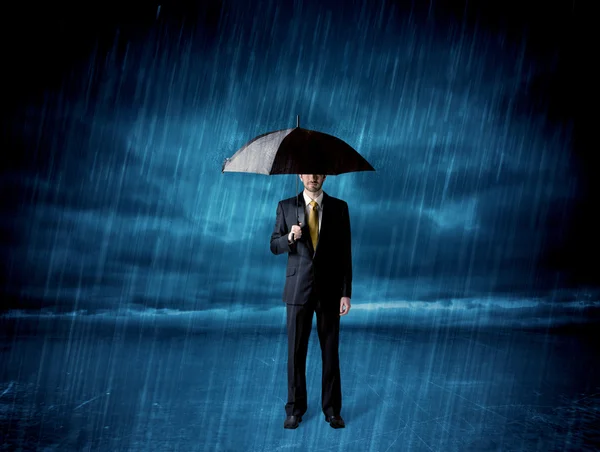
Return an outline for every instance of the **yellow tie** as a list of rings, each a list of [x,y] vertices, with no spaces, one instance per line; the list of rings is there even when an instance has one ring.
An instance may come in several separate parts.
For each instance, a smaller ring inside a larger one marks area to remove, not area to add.
[[[309,217],[309,229],[312,242],[313,246],[313,250],[316,250],[318,239],[319,231],[318,208],[318,204],[314,200],[308,205],[312,206],[312,210]]]

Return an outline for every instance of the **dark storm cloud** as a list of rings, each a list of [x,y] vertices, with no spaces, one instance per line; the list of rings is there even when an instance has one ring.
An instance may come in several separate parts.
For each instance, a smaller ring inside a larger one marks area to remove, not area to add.
[[[558,193],[566,188],[564,184],[570,184],[574,187],[576,183],[574,172],[563,147],[555,147],[541,154],[537,149],[495,149],[493,153],[479,148],[476,144],[454,143],[450,142],[444,145],[424,146],[401,143],[391,143],[385,146],[374,146],[367,149],[372,164],[377,169],[377,173],[361,173],[345,175],[355,183],[366,201],[376,203],[382,200],[382,189],[386,197],[402,199],[412,196],[417,196],[427,202],[459,199],[466,196],[479,194],[491,189],[505,188],[518,190],[523,185],[543,185],[547,187],[539,194],[543,196],[548,189],[554,190]]]
[[[450,145],[446,147],[424,147],[404,151],[402,156],[390,157],[381,147],[373,151],[375,166],[381,165],[378,173],[352,175],[350,211],[356,213],[353,228],[361,239],[355,254],[358,264],[366,269],[366,276],[399,278],[403,275],[461,275],[487,272],[491,275],[506,273],[508,281],[515,271],[531,270],[543,246],[548,243],[548,237],[556,237],[564,226],[566,215],[560,213],[572,197],[576,183],[572,172],[562,164],[567,159],[556,150],[543,154],[536,149],[526,149],[521,159],[514,160],[518,150],[507,150],[490,161],[488,153],[464,146]],[[385,246],[390,252],[382,252]]]
[[[148,174],[148,167],[140,153],[128,144],[117,124],[90,118],[86,121],[68,116],[58,110],[47,112],[32,110],[19,126],[12,129],[13,138],[22,143],[23,149],[35,148],[37,153],[42,156],[52,155],[51,164],[47,161],[36,167],[32,161],[11,160],[13,175],[2,179],[2,188],[19,197],[28,194],[41,205],[53,205],[57,208],[75,208],[83,210],[98,210],[100,215],[105,215],[107,210],[119,212],[126,215],[160,214],[173,215],[183,215],[176,204],[167,200],[163,188],[156,182],[154,173],[166,172],[165,165],[152,168],[153,174]],[[32,133],[37,121],[45,124],[38,134]],[[59,135],[55,131],[65,127],[68,131]]]
[[[35,211],[27,220],[34,231],[27,249],[14,250],[11,260],[30,271],[13,280],[13,285],[22,284],[30,297],[53,297],[58,308],[66,311],[70,307],[91,310],[116,308],[134,299],[136,304],[155,308],[173,304],[173,308],[185,310],[225,306],[242,299],[250,303],[258,301],[268,303],[280,297],[280,289],[272,277],[276,269],[275,262],[264,258],[271,256],[268,245],[271,226],[266,224],[251,233],[255,238],[249,241],[246,233],[241,238],[225,236],[216,226],[204,230],[184,217],[131,217],[118,210],[108,212],[110,218],[103,218],[102,212],[74,208],[57,210],[55,206],[38,205]],[[249,263],[246,254],[249,250],[266,264],[256,271]]]
[[[197,48],[197,41],[184,39],[174,44],[166,36],[130,43],[126,59],[107,59],[93,91],[82,90],[76,98],[88,100],[38,110],[17,133],[22,146],[40,147],[41,161],[20,160],[7,187],[24,193],[19,197],[20,213],[13,222],[10,254],[14,276],[11,289],[79,308],[97,309],[132,305],[160,309],[207,309],[241,303],[262,307],[281,303],[286,256],[273,256],[268,249],[278,200],[295,195],[295,177],[220,174],[223,159],[260,132],[294,126],[297,113],[302,125],[335,134],[352,144],[377,168],[377,172],[329,177],[324,188],[329,194],[348,201],[352,219],[356,300],[371,301],[417,298],[428,300],[530,289],[535,261],[547,242],[560,236],[564,219],[560,214],[574,190],[573,170],[564,154],[565,135],[543,136],[536,117],[513,117],[505,101],[519,91],[533,64],[516,58],[520,50],[484,35],[454,34],[410,23],[375,26],[368,13],[355,15],[350,7],[340,16],[326,13],[328,6],[310,5],[288,17],[274,6],[261,9],[261,21],[248,21],[251,5],[231,5],[219,24],[219,46]],[[373,33],[358,34],[341,16]],[[88,76],[82,71],[79,82],[84,86]]]

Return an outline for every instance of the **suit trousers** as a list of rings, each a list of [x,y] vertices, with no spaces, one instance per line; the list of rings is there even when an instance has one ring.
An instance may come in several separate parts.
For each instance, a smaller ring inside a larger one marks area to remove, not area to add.
[[[322,409],[325,416],[339,415],[341,411],[341,386],[339,362],[339,331],[340,325],[339,300],[325,305],[317,296],[312,295],[305,305],[286,305],[287,313],[288,357],[287,369],[288,379],[288,399],[285,407],[286,415],[303,416],[307,409],[306,368],[306,362],[309,339],[312,327],[313,312],[317,317],[317,330],[321,349],[322,367]]]

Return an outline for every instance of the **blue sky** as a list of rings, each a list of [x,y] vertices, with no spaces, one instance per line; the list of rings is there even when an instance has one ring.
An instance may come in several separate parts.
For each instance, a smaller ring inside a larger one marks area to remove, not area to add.
[[[186,35],[152,33],[102,61],[86,57],[73,71],[64,90],[47,93],[46,103],[28,105],[13,134],[31,146],[38,146],[46,157],[44,169],[25,167],[6,176],[5,185],[29,194],[19,199],[18,212],[2,222],[13,238],[3,246],[10,273],[7,292],[43,301],[45,306],[94,310],[130,306],[192,310],[210,309],[239,303],[261,309],[281,304],[286,257],[270,255],[269,242],[278,200],[294,195],[295,177],[220,173],[223,160],[257,134],[294,126],[297,113],[303,126],[336,135],[354,146],[378,172],[327,177],[324,191],[349,203],[352,225],[355,304],[497,296],[578,298],[580,289],[564,287],[562,274],[541,264],[547,249],[561,245],[579,182],[569,147],[569,127],[547,128],[544,115],[518,113],[512,107],[536,74],[550,69],[549,60],[526,58],[523,45],[479,29],[463,29],[456,23],[426,23],[398,15],[379,18],[377,9],[333,14],[331,8],[305,5],[286,11],[264,2],[259,14],[240,4],[226,10],[211,40]],[[90,90],[90,74],[94,74],[95,90]]]

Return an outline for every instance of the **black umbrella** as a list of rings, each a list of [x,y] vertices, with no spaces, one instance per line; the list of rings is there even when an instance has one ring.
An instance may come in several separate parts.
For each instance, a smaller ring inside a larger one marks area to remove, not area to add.
[[[221,172],[240,172],[270,175],[277,174],[311,174],[334,175],[351,172],[366,171],[376,171],[355,149],[342,140],[326,133],[300,128],[298,115],[296,128],[280,130],[267,133],[254,138],[237,151],[231,158],[226,158]],[[296,179],[296,194],[298,191],[298,179]]]
[[[225,160],[222,172],[245,172],[269,175],[278,174],[312,174],[335,175],[349,172],[366,171],[374,171],[373,167],[354,149],[342,140],[326,133],[305,129],[299,127],[299,117],[297,117],[297,128],[274,131],[256,137],[241,148],[230,158]]]

